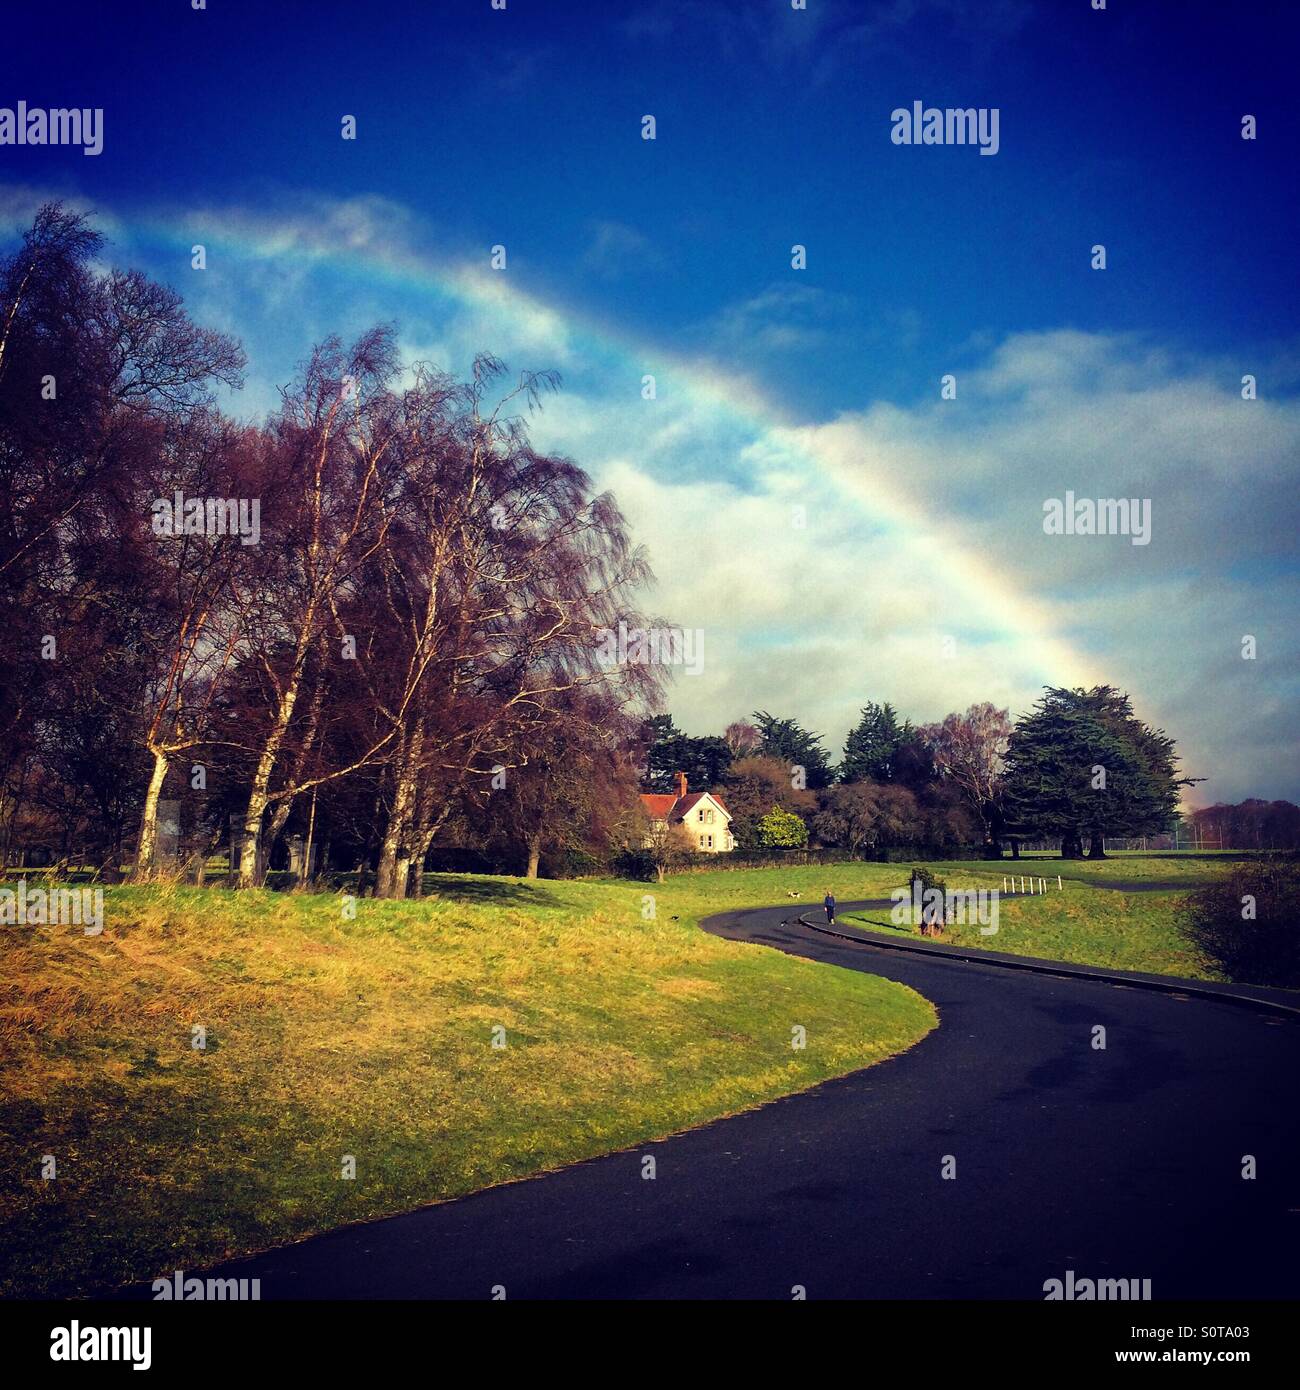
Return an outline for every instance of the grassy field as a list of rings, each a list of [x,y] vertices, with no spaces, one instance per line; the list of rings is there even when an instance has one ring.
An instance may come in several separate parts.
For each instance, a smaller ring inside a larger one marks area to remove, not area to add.
[[[1087,886],[1065,879],[1063,891],[1057,893],[1054,879],[1050,893],[1044,896],[1001,898],[996,934],[983,936],[978,923],[953,924],[934,940],[944,943],[1081,964],[1207,980],[1224,978],[1198,957],[1176,932],[1180,894],[1162,892],[1125,893]],[[841,921],[875,930],[895,931],[918,939],[915,929],[891,928],[888,910],[845,914]],[[980,886],[960,883],[954,874],[948,886]]]
[[[1032,873],[1048,882],[1046,894],[1001,897],[997,934],[983,936],[978,923],[954,924],[936,938],[939,942],[1061,961],[1215,981],[1224,977],[1190,948],[1177,931],[1184,891],[1147,890],[1130,892],[1104,886],[1108,883],[1183,882],[1189,890],[1223,872],[1230,860],[1163,855],[1087,861],[956,862],[929,866],[952,888],[1002,888],[1004,874],[1023,869],[1026,879]],[[839,899],[881,897],[908,882],[909,866],[848,866],[868,869],[865,891],[835,892]],[[842,922],[917,937],[915,928],[893,928],[887,909],[844,914]]]
[[[437,897],[408,904],[362,901],[348,921],[336,896],[148,888],[107,888],[103,935],[86,937],[79,927],[4,927],[0,1025],[0,1294],[69,1294],[156,1276],[639,1144],[879,1061],[912,1045],[936,1024],[933,1007],[900,985],[701,934],[693,925],[700,913],[776,899],[785,877],[770,871],[682,878],[661,886],[444,877],[430,884]],[[57,1163],[53,1181],[40,1176],[44,1155]],[[791,1047],[796,1024],[806,1029],[806,1049]],[[356,1179],[341,1177],[346,1155],[355,1157]],[[206,1029],[205,1048],[193,1048],[195,1024]]]
[[[1002,860],[997,872],[1010,871],[1013,867],[1028,874],[1031,866],[1040,874],[1059,874],[1064,878],[1082,881],[1138,881],[1145,880],[1186,882],[1189,886],[1223,873],[1240,857],[1218,852],[1170,852],[1143,854],[1136,852],[1114,852],[1104,860],[1062,860],[1057,856],[1036,855],[1026,856],[1020,861]],[[991,867],[977,861],[972,867]]]
[[[339,896],[181,888],[107,888],[102,936],[67,927],[0,928],[5,987],[0,1003],[0,1294],[57,1294],[101,1288],[201,1264],[645,1142],[878,1061],[911,1045],[935,1025],[934,1010],[916,994],[880,979],[716,939],[694,929],[704,914],[770,903],[817,909],[827,888],[842,901],[884,897],[907,882],[910,865],[852,864],[684,874],[657,885],[432,875],[427,900],[408,904],[360,901],[354,921],[343,917]],[[1213,979],[1176,935],[1179,892],[1117,892],[1106,881],[1203,882],[1227,866],[1219,856],[1127,855],[1100,862],[1034,861],[1052,886],[1047,896],[1002,899],[997,936],[957,927],[944,939],[1018,954]],[[999,887],[1012,862],[933,864],[950,887]],[[862,924],[888,929],[888,911],[862,913]],[[54,1156],[58,1176],[41,1180],[42,1156]],[[795,1024],[807,1029],[807,1049],[790,1047]],[[341,1178],[345,1155],[356,1158],[356,1179]],[[206,1048],[192,1047],[194,1024],[206,1028]]]
[[[1178,891],[1127,892],[1098,885],[1110,882],[1185,882],[1188,890],[1224,871],[1229,859],[1168,854],[1089,861],[1036,860],[1032,862],[952,861],[928,865],[951,888],[999,888],[1013,868],[1049,879],[1047,895],[1001,898],[998,934],[982,937],[977,924],[956,926],[938,941],[1069,962],[1211,980],[1222,978],[1192,952],[1176,931],[1182,894]],[[753,869],[674,876],[653,888],[662,911],[687,917],[760,903],[789,902],[792,912],[819,907],[827,889],[841,902],[886,897],[909,881],[910,864],[859,863],[782,869]],[[886,908],[840,919],[855,924],[891,930]],[[918,937],[914,929],[900,929],[903,934]]]

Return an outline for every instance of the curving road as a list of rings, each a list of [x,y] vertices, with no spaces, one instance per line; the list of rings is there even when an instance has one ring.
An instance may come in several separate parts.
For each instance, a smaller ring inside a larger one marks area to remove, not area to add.
[[[487,1298],[498,1284],[513,1298],[780,1298],[803,1285],[809,1298],[1040,1298],[1050,1278],[1149,1278],[1154,1298],[1285,1298],[1300,1295],[1300,1125],[1295,1098],[1300,1066],[1300,1026],[1230,1004],[905,954],[829,938],[787,921],[788,906],[726,913],[703,924],[714,933],[902,981],[936,1003],[942,1025],[911,1051],[873,1068],[665,1141],[415,1212],[331,1233],[225,1266],[216,1275],[262,1277],[262,1298]],[[642,1180],[641,1157],[656,1155],[658,1179]],[[1258,1177],[1242,1180],[1242,1155],[1254,1155]],[[955,1158],[956,1180],[940,1178],[945,1155]],[[1106,1050],[1091,1046],[1095,1026],[1106,1028]]]

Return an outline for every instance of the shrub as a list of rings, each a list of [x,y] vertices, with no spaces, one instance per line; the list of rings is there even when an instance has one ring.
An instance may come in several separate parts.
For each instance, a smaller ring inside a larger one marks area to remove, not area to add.
[[[946,882],[924,866],[914,866],[909,879],[909,891],[912,901],[921,901],[924,905],[926,890],[934,890],[944,895],[945,907],[939,916],[928,915],[933,909],[923,908],[922,920],[919,926],[922,935],[934,935],[939,932],[942,922],[947,921],[946,902]]]
[[[808,839],[808,829],[802,818],[795,814],[774,806],[770,812],[761,818],[757,827],[758,846],[763,848],[774,847],[797,848],[807,847]]]
[[[946,882],[938,877],[930,870],[923,866],[914,866],[909,879],[909,888],[914,892],[912,885],[919,883],[922,893],[928,889],[936,889],[942,892],[946,892]]]
[[[609,861],[587,850],[579,848],[565,848],[545,853],[540,857],[540,877],[556,879],[572,879],[609,873]]]
[[[648,848],[629,848],[622,849],[615,857],[612,864],[612,870],[617,877],[635,880],[653,880],[656,876],[656,862],[654,854]]]
[[[1224,877],[1191,893],[1185,918],[1178,930],[1208,963],[1236,982],[1300,988],[1300,861],[1289,855],[1241,865]]]

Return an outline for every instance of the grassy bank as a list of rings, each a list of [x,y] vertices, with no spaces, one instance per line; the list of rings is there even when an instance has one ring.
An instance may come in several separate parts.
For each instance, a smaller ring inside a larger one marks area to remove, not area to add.
[[[952,861],[928,866],[952,888],[1000,888],[1014,867],[1049,879],[1046,895],[1005,897],[999,901],[999,932],[986,938],[976,923],[951,928],[939,941],[1028,956],[1210,980],[1222,978],[1187,946],[1176,930],[1183,895],[1177,891],[1127,892],[1104,886],[1108,882],[1186,882],[1188,890],[1225,871],[1228,860],[1165,855],[1089,861],[1036,860],[1032,867],[1022,862]],[[783,869],[755,869],[675,876],[653,888],[663,910],[686,917],[759,903],[789,902],[792,914],[809,907],[818,910],[828,888],[840,902],[883,898],[909,881],[910,865],[862,863]],[[889,913],[887,909],[863,912],[856,924],[890,931]],[[915,929],[905,928],[901,934],[917,937]]]
[[[1184,891],[1147,890],[1127,892],[1107,884],[1184,882],[1188,891],[1227,871],[1230,858],[1165,855],[1126,855],[1102,861],[966,861],[930,865],[949,888],[1002,889],[1005,874],[1046,879],[1047,893],[1000,898],[997,934],[984,936],[977,922],[950,925],[938,938],[939,942],[1061,961],[1215,981],[1224,977],[1190,948],[1176,929],[1183,914]],[[909,866],[844,866],[859,873],[845,875],[842,887],[831,884],[839,899],[883,897],[908,881]],[[845,923],[917,937],[914,927],[893,928],[887,909],[842,915]]]
[[[1162,892],[1123,893],[1065,880],[1063,891],[1057,893],[1054,880],[1046,896],[1004,898],[999,901],[998,932],[982,936],[978,922],[950,925],[936,940],[943,943],[1082,964],[1216,981],[1223,977],[1198,958],[1176,931],[1181,895]],[[874,930],[896,931],[917,938],[916,930],[891,928],[888,910],[846,914],[843,921]],[[950,880],[949,887],[978,885],[962,885]]]
[[[145,888],[106,889],[104,934],[86,937],[79,927],[3,927],[4,989],[0,1005],[0,1292],[10,1296],[77,1292],[152,1277],[645,1142],[878,1061],[917,1042],[936,1022],[932,1006],[901,985],[714,938],[692,929],[697,916],[734,902],[774,901],[780,878],[769,871],[647,885],[440,877],[432,900],[403,904],[363,901],[348,921],[336,896]],[[52,1182],[40,1178],[44,1154],[58,1165]],[[796,1024],[807,1030],[804,1051],[790,1046]],[[341,1178],[346,1155],[355,1157],[356,1179]],[[206,1029],[205,1048],[192,1047],[195,1024]]]

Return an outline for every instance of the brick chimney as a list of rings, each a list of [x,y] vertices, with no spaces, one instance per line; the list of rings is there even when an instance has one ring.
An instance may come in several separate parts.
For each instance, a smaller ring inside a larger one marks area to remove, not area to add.
[[[687,797],[687,778],[684,772],[678,772],[676,775],[676,792],[679,799]]]

